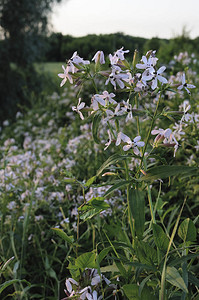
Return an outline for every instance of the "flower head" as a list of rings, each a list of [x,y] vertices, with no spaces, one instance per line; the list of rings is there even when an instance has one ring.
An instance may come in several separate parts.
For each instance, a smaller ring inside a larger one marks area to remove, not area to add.
[[[182,82],[182,84],[178,87],[178,91],[179,90],[185,89],[189,95],[190,94],[191,94],[189,90],[187,89],[189,88],[193,88],[197,87],[191,84],[187,84],[186,81],[185,77],[185,73],[183,73],[181,78]]]
[[[97,51],[93,58],[91,59],[94,60],[97,65],[97,63],[104,64],[105,64],[104,54],[103,51]]]
[[[77,112],[82,120],[84,120],[84,117],[81,111],[80,110],[84,108],[85,104],[84,102],[81,102],[81,98],[80,97],[77,105],[78,106],[72,106],[72,110]]]
[[[61,82],[60,87],[62,87],[66,82],[67,80],[67,78],[72,85],[73,81],[72,77],[69,73],[71,70],[69,66],[68,66],[65,68],[62,64],[62,67],[64,71],[64,73],[59,73],[58,76],[63,79]]]

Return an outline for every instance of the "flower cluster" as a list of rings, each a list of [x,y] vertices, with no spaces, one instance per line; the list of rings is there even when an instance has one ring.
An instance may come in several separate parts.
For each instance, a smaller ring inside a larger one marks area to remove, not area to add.
[[[85,287],[80,286],[80,285],[77,281],[72,278],[68,278],[65,283],[66,287],[66,288],[65,292],[67,296],[67,299],[75,297],[76,299],[78,296],[78,299],[83,300],[87,299],[88,300],[100,300],[104,298],[100,292],[100,288],[102,284],[106,286],[111,290],[114,292],[114,289],[117,287],[111,283],[103,274],[99,275],[97,271],[97,269],[85,269],[85,270],[82,275],[81,281],[84,282],[90,282],[88,283],[90,284]]]
[[[104,149],[105,151],[114,141],[116,146],[122,145],[122,149],[125,151],[133,150],[134,155],[139,156],[140,152],[139,148],[145,146],[145,142],[141,140],[141,136],[131,137],[116,128],[114,124],[118,120],[125,119],[125,123],[130,121],[135,122],[134,114],[140,105],[136,105],[135,100],[136,95],[149,95],[156,91],[156,96],[160,98],[160,92],[162,88],[169,94],[169,87],[172,87],[173,80],[165,78],[162,74],[166,71],[166,66],[157,67],[158,59],[155,51],[149,50],[141,59],[139,63],[133,63],[133,68],[125,58],[125,54],[129,52],[122,47],[113,54],[109,54],[108,58],[110,65],[110,70],[103,71],[96,71],[93,75],[89,70],[85,68],[90,62],[79,57],[76,51],[68,62],[64,74],[58,74],[63,80],[61,86],[66,82],[67,77],[72,84],[74,79],[80,83],[84,84],[85,74],[94,81],[97,75],[101,75],[106,77],[105,86],[109,84],[113,86],[114,90],[117,92],[118,88],[127,92],[129,95],[127,100],[117,101],[117,94],[105,90],[101,93],[92,94],[90,107],[86,106],[85,102],[82,102],[80,97],[77,106],[73,106],[72,110],[77,112],[83,121],[85,117],[84,112],[88,112],[88,116],[97,115],[101,118],[104,132],[105,126],[108,137]],[[164,146],[174,147],[174,156],[178,148],[178,142],[176,138],[180,136],[182,132],[182,120],[180,123],[180,129],[176,127],[173,134],[171,129],[167,130],[160,129],[158,132],[155,128],[152,134],[159,134],[153,143],[157,146],[162,140]],[[179,79],[182,82],[177,84],[177,91],[181,92],[184,90],[190,95],[189,89],[195,88],[195,86],[186,82],[185,73],[182,73]],[[97,51],[92,60],[94,60],[96,65],[100,65],[105,64],[105,59],[103,51]],[[97,88],[95,83],[95,90]],[[120,122],[120,127],[122,126]]]

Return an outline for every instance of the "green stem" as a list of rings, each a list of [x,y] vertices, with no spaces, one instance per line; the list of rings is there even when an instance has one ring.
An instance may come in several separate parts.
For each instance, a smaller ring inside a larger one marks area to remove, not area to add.
[[[91,74],[89,74],[94,88],[96,93],[98,93],[98,91],[94,78]]]
[[[139,171],[142,167],[142,165],[143,161],[147,146],[148,146],[149,141],[152,129],[154,125],[157,114],[159,104],[161,96],[161,92],[160,94],[156,105],[156,107],[152,120],[150,128],[148,132],[146,141],[143,151],[140,164]]]
[[[136,116],[137,128],[138,132],[138,136],[140,136],[140,127],[139,116]],[[136,109],[138,109],[138,101],[137,96],[136,94],[135,99]]]
[[[129,222],[132,238],[132,245],[134,248],[135,232],[133,224],[131,211],[130,206],[130,185],[128,185],[127,188],[127,199],[128,215]],[[124,162],[125,166],[126,176],[126,180],[129,181],[129,172],[128,165],[126,161],[126,159]]]
[[[154,211],[153,206],[152,200],[150,187],[148,183],[147,185],[148,195],[149,205],[152,221],[152,223],[156,224],[155,215]],[[150,226],[151,228],[151,224],[150,222]]]

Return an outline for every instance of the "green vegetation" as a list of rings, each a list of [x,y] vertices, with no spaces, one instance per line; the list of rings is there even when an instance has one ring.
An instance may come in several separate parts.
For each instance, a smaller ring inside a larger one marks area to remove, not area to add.
[[[93,296],[102,295],[102,299],[165,299],[197,299],[199,289],[198,268],[198,208],[199,202],[198,165],[199,137],[198,133],[199,117],[198,77],[194,70],[198,68],[198,59],[186,53],[176,53],[176,57],[167,66],[168,71],[166,77],[169,84],[160,85],[152,91],[134,92],[131,85],[127,85],[122,92],[118,87],[114,91],[110,82],[104,87],[110,92],[114,92],[116,102],[120,103],[123,113],[105,122],[107,108],[115,112],[117,103],[105,104],[102,100],[96,111],[90,105],[92,96],[97,93],[90,84],[87,76],[96,70],[95,78],[95,89],[102,93],[106,79],[97,72],[101,69],[106,70],[109,66],[81,65],[80,72],[72,74],[74,80],[80,78],[81,84],[75,88],[68,83],[60,89],[60,79],[56,73],[63,73],[60,63],[35,64],[36,70],[45,78],[45,73],[51,75],[51,79],[45,83],[58,85],[59,92],[46,96],[47,90],[38,99],[32,98],[31,109],[20,108],[13,123],[3,122],[1,136],[0,175],[0,250],[0,298],[17,300],[30,299],[61,300],[73,293],[77,295],[76,299],[81,299],[82,289]],[[107,125],[115,135],[120,130],[133,139],[139,133],[146,147],[140,144],[139,155],[133,147],[124,152],[123,147],[129,145],[123,141],[116,147],[117,136],[110,141],[107,134]],[[164,134],[173,132],[179,144],[174,158],[174,140],[163,142],[162,137],[152,133],[155,127],[164,129]],[[189,95],[183,85],[183,93],[176,89],[182,84],[180,69],[186,73],[187,83],[195,86]],[[86,104],[81,111],[86,119],[80,120],[77,107],[79,96]],[[140,61],[138,57],[136,63],[128,60],[132,74],[140,69],[131,67]],[[110,142],[109,147],[105,150],[105,143]],[[164,62],[158,61],[158,69]],[[148,89],[154,79],[150,78]]]

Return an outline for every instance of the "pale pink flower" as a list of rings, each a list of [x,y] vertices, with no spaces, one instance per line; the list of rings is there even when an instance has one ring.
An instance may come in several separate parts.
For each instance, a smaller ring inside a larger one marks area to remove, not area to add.
[[[108,140],[105,145],[106,147],[103,149],[105,150],[109,147],[112,141],[112,138],[110,130],[107,130],[108,136],[109,137]],[[92,283],[91,282],[91,284],[92,284]]]
[[[112,66],[112,71],[105,83],[106,86],[109,82],[114,86],[114,89],[116,89],[116,83],[122,90],[125,86],[124,81],[128,82],[129,76],[127,73],[123,73],[120,71],[122,71],[120,67],[118,66],[114,66],[113,68]]]
[[[105,64],[104,54],[103,51],[97,51],[93,58],[91,59],[95,61],[95,63],[99,63],[98,62],[101,64]]]
[[[121,48],[114,53],[114,55],[109,54],[109,57],[111,65],[113,65],[117,64],[120,59],[121,61],[125,59],[124,56],[124,54],[129,52],[129,50],[123,50],[124,47]]]
[[[179,90],[185,89],[189,95],[190,94],[191,94],[189,90],[187,89],[190,88],[195,88],[196,86],[191,84],[187,84],[186,81],[185,77],[185,73],[184,72],[181,78],[182,82],[182,84],[178,87],[178,91]]]
[[[73,80],[70,74],[69,75],[70,69],[68,65],[66,68],[62,65],[62,67],[64,71],[64,73],[59,73],[58,76],[63,79],[61,82],[60,87],[62,87],[66,82],[67,80],[67,78],[72,85],[73,81]]]
[[[167,79],[160,75],[161,74],[165,71],[166,67],[165,66],[161,66],[163,67],[160,67],[157,71],[152,67],[148,69],[149,73],[148,77],[147,79],[143,77],[144,80],[148,80],[152,79],[152,83],[151,87],[153,90],[157,88],[158,83],[158,79],[161,83],[166,84],[168,82]]]
[[[81,102],[81,98],[80,97],[77,105],[78,106],[72,106],[72,110],[77,112],[82,120],[84,120],[84,117],[81,111],[80,110],[84,108],[85,104],[84,102]]]

